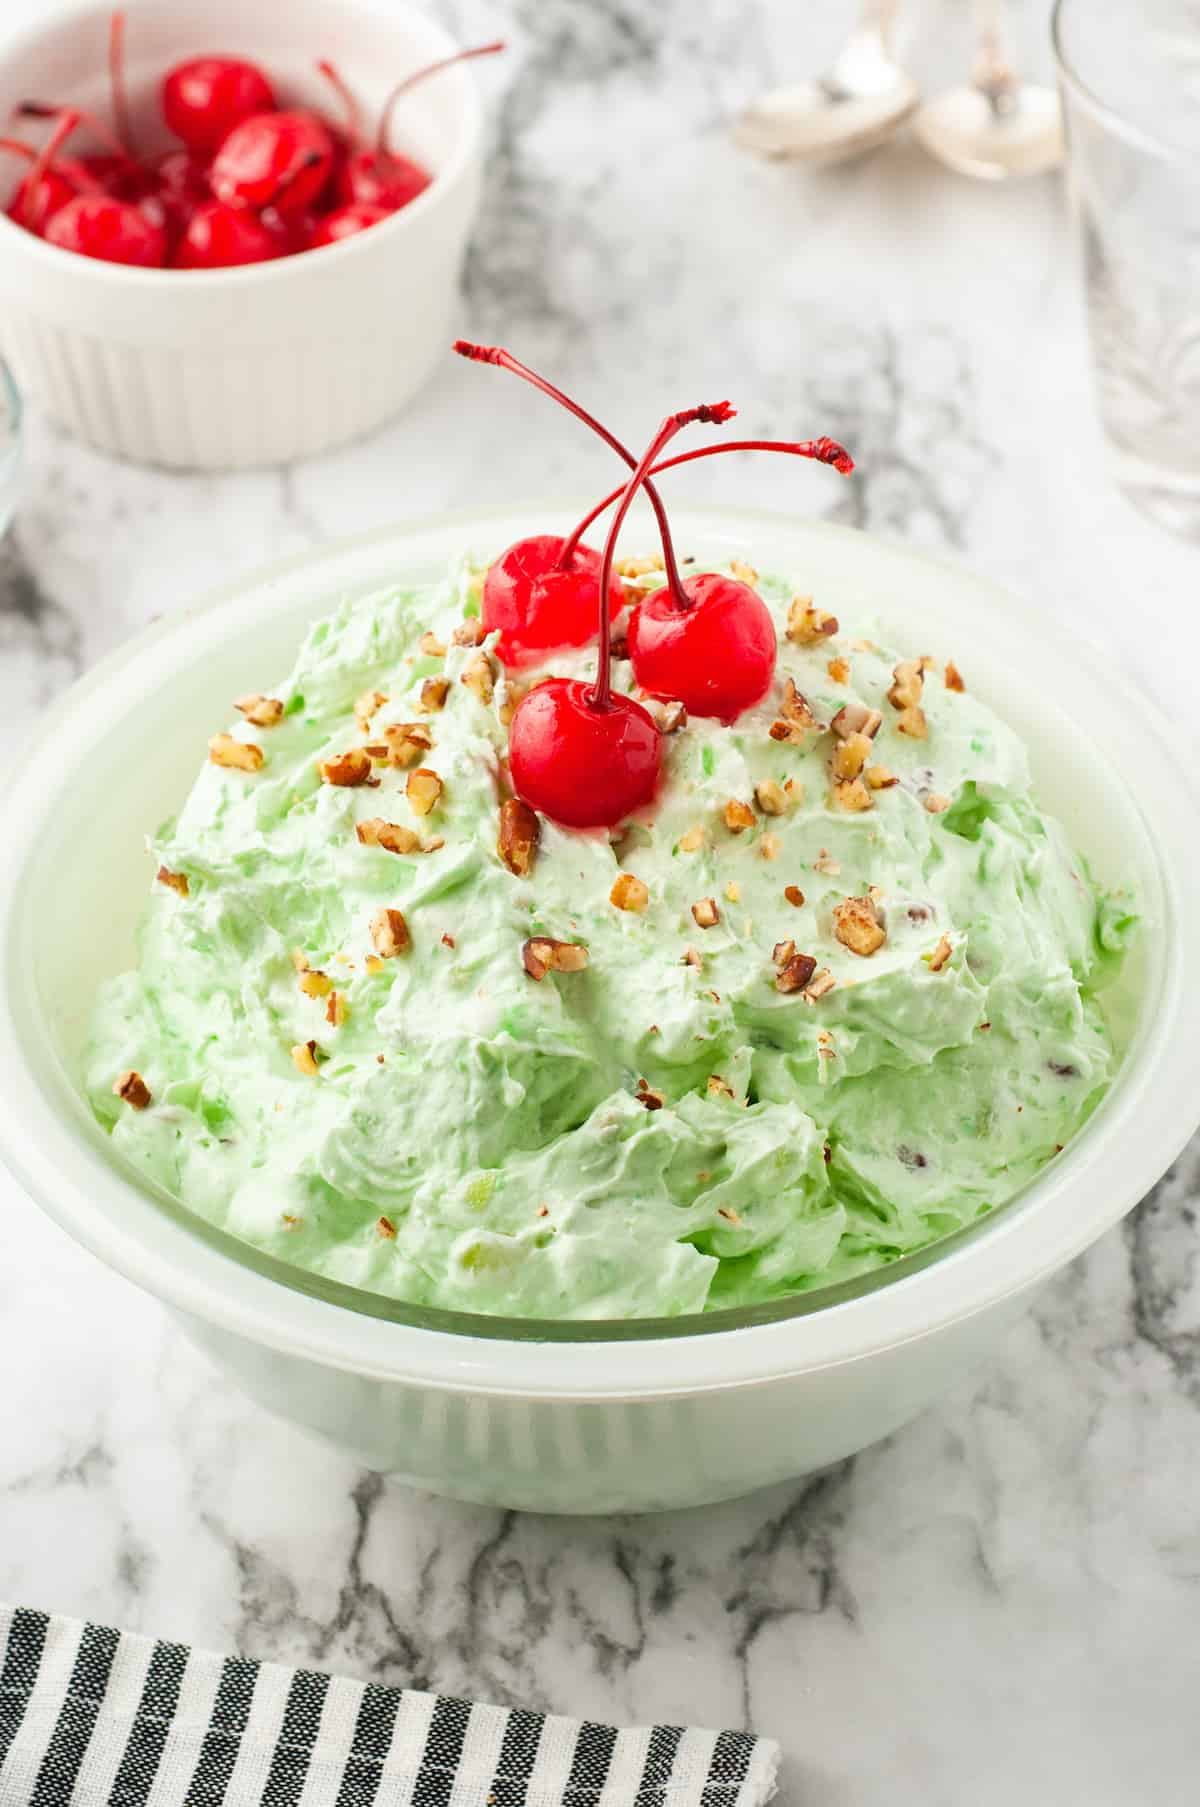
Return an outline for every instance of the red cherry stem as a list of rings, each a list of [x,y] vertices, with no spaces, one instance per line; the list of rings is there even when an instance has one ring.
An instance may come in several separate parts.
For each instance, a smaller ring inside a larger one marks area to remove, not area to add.
[[[637,459],[601,422],[537,372],[517,359],[503,347],[478,345],[461,339],[455,342],[454,349],[458,354],[472,360],[494,364],[522,378],[558,403],[589,427],[632,469],[636,467]],[[654,510],[663,547],[666,581],[679,607],[687,607],[686,596],[675,558],[665,508],[656,487],[647,481],[644,491]],[[571,563],[565,545],[557,562],[558,569],[567,569]]]
[[[481,45],[465,49],[432,63],[403,79],[391,92],[385,101],[380,116],[376,140],[376,155],[381,159],[387,159],[391,154],[388,143],[392,113],[397,102],[407,93],[431,76],[460,62],[501,52],[507,47],[505,41],[497,40]]]
[[[108,53],[111,101],[116,134],[126,154],[136,161],[136,143],[132,127],[125,77],[124,50],[126,17],[124,11],[116,9],[111,16],[110,23]]]
[[[112,129],[99,117],[83,110],[35,101],[22,101],[15,110],[18,116],[41,120],[60,119],[69,116],[73,119],[72,132],[82,125],[93,133],[115,155],[119,156],[130,169],[140,172],[143,166]]]
[[[361,149],[365,142],[363,130],[361,109],[357,98],[334,64],[325,58],[316,63],[317,71],[330,83],[342,104],[345,116],[345,131],[355,149]]]
[[[589,704],[598,709],[607,708],[611,694],[611,628],[609,598],[615,551],[621,527],[632,503],[660,452],[682,428],[695,422],[722,424],[734,416],[736,410],[727,401],[714,404],[705,404],[667,416],[635,468],[622,493],[605,542],[599,590],[599,608],[600,624],[597,681],[588,698]]]
[[[855,467],[850,454],[837,442],[826,437],[800,442],[780,442],[765,440],[740,440],[705,446],[678,454],[654,464],[649,474],[653,476],[687,462],[732,452],[765,451],[784,453],[814,460],[831,465],[843,475],[849,475]],[[591,509],[570,535],[564,547],[561,563],[568,562],[580,540],[597,518],[623,494],[623,489],[617,488]]]
[[[52,164],[63,144],[80,123],[80,114],[68,109],[63,112],[54,130],[35,158],[25,182],[21,213],[21,224],[31,231],[36,230],[31,212],[38,185]]]

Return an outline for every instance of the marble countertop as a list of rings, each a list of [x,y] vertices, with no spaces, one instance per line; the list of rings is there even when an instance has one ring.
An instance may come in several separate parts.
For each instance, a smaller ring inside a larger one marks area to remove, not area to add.
[[[1171,1804],[1194,1798],[1200,1653],[1200,1274],[1195,1233],[1200,1147],[1193,1147],[1136,1213],[1051,1286],[990,1369],[900,1434],[829,1472],[736,1504],[654,1520],[552,1521],[421,1498],[302,1440],[228,1391],[150,1302],[68,1243],[7,1180],[0,1188],[0,1596],[230,1648],[600,1718],[746,1724],[784,1740],[783,1801],[835,1807]],[[507,67],[486,72],[496,112],[487,199],[468,269],[461,321],[478,337],[504,339],[640,435],[671,405],[730,392],[748,431],[829,432],[851,444],[862,470],[852,487],[778,461],[724,461],[677,478],[678,493],[826,513],[960,558],[1042,602],[1176,707],[1170,672],[1200,650],[1195,610],[1200,553],[1140,519],[1108,484],[1090,402],[1077,272],[1057,182],[991,191],[942,172],[905,141],[876,159],[820,174],[747,162],[728,143],[730,111],[780,70],[811,70],[850,16],[842,2],[812,25],[790,0],[704,6],[668,0],[438,0],[460,38],[512,34]],[[258,563],[390,520],[455,505],[597,489],[609,470],[586,437],[537,397],[448,360],[409,415],[375,439],[301,467],[217,480],[117,466],[67,441],[33,411],[24,500],[0,555],[0,708],[12,740],[80,670],[147,621]],[[967,7],[925,0],[908,8],[912,63],[931,88],[966,65]],[[1045,7],[1029,5],[1014,20],[1028,61],[1045,69]]]

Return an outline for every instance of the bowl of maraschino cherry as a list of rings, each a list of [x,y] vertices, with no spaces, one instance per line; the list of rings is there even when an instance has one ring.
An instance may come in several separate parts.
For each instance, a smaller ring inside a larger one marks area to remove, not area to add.
[[[218,469],[286,461],[365,433],[403,405],[429,374],[443,344],[480,177],[480,108],[468,65],[503,48],[498,41],[458,48],[420,11],[302,0],[215,0],[203,6],[139,4],[67,14],[0,49],[0,336],[28,391],[80,437],[119,455],[173,466]]]

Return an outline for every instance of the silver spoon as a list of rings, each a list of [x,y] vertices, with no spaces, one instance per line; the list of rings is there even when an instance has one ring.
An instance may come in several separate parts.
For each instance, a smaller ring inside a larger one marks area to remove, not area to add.
[[[980,179],[998,181],[1041,173],[1060,164],[1065,153],[1060,104],[1056,92],[1020,80],[1002,47],[998,0],[990,0],[981,9],[977,55],[971,83],[944,92],[921,108],[913,123],[914,134],[929,153],[957,172]]]
[[[739,145],[766,157],[803,159],[816,163],[831,163],[860,154],[890,136],[918,105],[918,87],[893,58],[889,45],[896,0],[864,0],[856,28],[827,72],[816,80],[770,91],[748,107],[734,125],[734,139]]]

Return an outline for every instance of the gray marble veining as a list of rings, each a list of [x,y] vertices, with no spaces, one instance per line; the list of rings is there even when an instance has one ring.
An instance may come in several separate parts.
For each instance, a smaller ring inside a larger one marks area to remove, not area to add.
[[[1128,1222],[1048,1287],[999,1360],[902,1433],[831,1472],[731,1505],[654,1520],[554,1522],[420,1498],[297,1438],[227,1391],[157,1309],[64,1240],[7,1181],[0,1188],[0,1595],[223,1646],[598,1717],[749,1723],[785,1741],[784,1801],[829,1806],[1136,1807],[1193,1800],[1200,1747],[1194,1697],[1200,1664],[1200,1365],[1199,1150],[1192,1148]],[[1180,671],[1197,669],[1197,553],[1140,521],[1107,484],[1090,407],[1076,274],[1058,185],[979,189],[927,163],[912,146],[824,175],[744,162],[727,142],[730,111],[784,68],[814,68],[848,19],[846,3],[814,22],[787,1],[443,0],[438,9],[463,39],[510,33],[508,66],[487,71],[496,106],[487,200],[467,272],[463,323],[482,337],[506,339],[638,434],[670,406],[729,392],[748,431],[831,432],[851,443],[863,472],[852,488],[783,461],[715,461],[677,479],[680,494],[822,513],[958,556],[1045,602],[1070,630],[1107,646],[1184,721]],[[227,479],[177,477],[107,463],[32,418],[25,500],[0,556],[0,710],[11,738],[78,673],[143,623],[256,564],[383,521],[471,503],[598,489],[609,469],[585,434],[519,385],[450,360],[417,408],[381,436],[303,467]],[[965,7],[921,1],[905,15],[911,61],[931,88],[963,68],[971,34]],[[1017,15],[1028,62],[1045,65],[1043,6]]]

